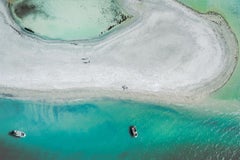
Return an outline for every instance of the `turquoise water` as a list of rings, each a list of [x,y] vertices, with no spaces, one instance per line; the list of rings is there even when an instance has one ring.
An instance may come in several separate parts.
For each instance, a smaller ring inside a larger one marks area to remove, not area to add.
[[[41,38],[55,40],[84,40],[95,39],[101,37],[105,35],[130,19],[132,17],[124,10],[123,10],[116,0],[46,0],[10,0],[9,6],[12,16],[16,23],[24,29],[31,34],[34,32],[34,34],[41,37]]]
[[[64,159],[130,159],[176,159],[180,160],[193,159],[231,159],[238,159],[240,156],[240,130],[239,115],[235,113],[221,114],[212,113],[208,111],[185,109],[180,106],[164,106],[127,101],[106,99],[60,104],[51,104],[44,102],[18,101],[19,100],[0,99],[0,155],[1,159],[20,159],[24,160],[29,159],[42,159],[49,160],[55,159],[59,160]],[[28,136],[24,139],[18,139],[8,136],[7,132],[13,129],[17,129],[25,131]],[[135,139],[130,137],[128,131],[128,127],[133,124],[138,128],[139,137]]]

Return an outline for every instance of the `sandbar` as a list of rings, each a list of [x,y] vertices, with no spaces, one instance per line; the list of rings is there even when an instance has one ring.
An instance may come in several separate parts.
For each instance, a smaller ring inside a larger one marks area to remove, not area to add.
[[[110,97],[157,97],[161,99],[172,101],[186,101],[191,97],[204,97],[220,88],[228,81],[232,74],[237,63],[238,53],[238,43],[234,34],[226,22],[220,15],[213,13],[202,15],[172,0],[131,0],[121,2],[122,5],[135,16],[135,21],[121,29],[110,34],[108,36],[96,41],[78,42],[63,42],[57,41],[53,42],[40,39],[25,33],[17,26],[11,18],[7,9],[7,4],[1,0],[0,5],[0,42],[1,46],[0,51],[0,93],[4,94],[23,95],[19,97],[43,97],[47,99],[49,96],[56,97],[72,97],[76,98],[105,96]],[[128,89],[124,91],[122,87],[127,85]]]

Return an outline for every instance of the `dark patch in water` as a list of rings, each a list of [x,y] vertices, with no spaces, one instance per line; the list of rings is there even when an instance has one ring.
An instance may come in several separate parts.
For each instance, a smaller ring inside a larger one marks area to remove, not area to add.
[[[96,110],[98,107],[96,105],[90,104],[84,104],[82,105],[70,106],[64,107],[67,112],[76,113],[85,113],[85,114],[89,112],[91,110]]]
[[[131,107],[135,107],[134,106],[138,108],[144,108],[153,109],[157,111],[164,112],[166,112],[178,115],[181,114],[178,111],[173,108],[169,107],[166,107],[161,105],[153,104],[143,103],[139,103],[135,101],[129,100],[120,100],[117,105],[122,106],[126,106],[130,104]],[[107,98],[106,101],[108,100]]]
[[[118,5],[114,0],[112,0],[111,3],[110,7],[107,9],[103,9],[102,12],[104,14],[109,14],[113,15],[114,18],[111,21],[112,24],[104,31],[101,32],[100,35],[106,32],[111,30],[117,26],[121,24],[127,20],[133,17],[134,16],[129,15],[125,15]]]
[[[7,97],[11,98],[15,96],[14,95],[6,93],[1,93],[0,95],[4,96],[2,97]]]
[[[59,119],[59,115],[63,113],[67,113],[76,114],[74,115],[79,114],[87,114],[91,111],[93,110],[97,110],[99,108],[95,105],[91,104],[82,104],[80,105],[72,105],[56,106],[52,106],[48,107],[48,109],[52,109],[54,117],[56,121]]]
[[[51,17],[43,10],[42,11],[41,5],[37,5],[33,4],[30,2],[29,1],[31,0],[26,0],[18,4],[14,7],[14,11],[15,15],[21,19],[30,15],[32,15],[36,16],[37,15],[45,17],[43,18],[47,18]]]
[[[189,144],[180,144],[176,149],[172,149],[163,156],[162,157],[163,159],[168,160],[176,159],[179,160],[211,160],[209,159],[216,160],[221,160],[223,159],[228,160],[232,159],[233,160],[239,160],[240,154],[240,147],[238,146],[227,146],[220,144],[207,144],[203,145]]]
[[[17,16],[22,19],[23,18],[29,15],[30,14],[34,13],[35,11],[36,13],[36,9],[37,7],[36,6],[32,4],[28,4],[28,2],[24,1],[21,3],[20,3],[16,6],[14,11]]]
[[[19,148],[13,145],[12,146],[10,145],[5,144],[4,141],[0,141],[0,159],[3,160],[13,160],[11,159],[20,160],[24,160],[22,159],[28,160],[33,159],[37,159],[37,154],[35,154],[25,150],[25,148]]]
[[[107,31],[109,31],[118,25],[119,25],[128,19],[133,18],[131,16],[127,16],[121,13],[120,15],[117,15],[118,14],[120,13],[115,13],[116,15],[114,15],[118,18],[114,18],[114,23],[116,24],[110,25],[107,29]],[[101,34],[103,33],[102,31]]]

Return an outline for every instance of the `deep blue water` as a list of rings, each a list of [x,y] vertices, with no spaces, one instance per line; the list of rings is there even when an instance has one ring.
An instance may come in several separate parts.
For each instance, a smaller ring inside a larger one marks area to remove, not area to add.
[[[4,99],[0,99],[0,160],[4,159],[8,160],[15,159],[20,160],[34,159],[55,160],[68,159],[72,160],[83,159],[165,159],[176,159],[180,160],[193,159],[240,159],[240,123],[238,114],[220,114],[207,112],[194,109],[187,109],[180,106],[165,106],[129,101],[106,99],[58,104],[43,102],[36,102]],[[17,139],[9,136],[8,132],[13,129],[18,129],[27,132],[27,137],[23,139]],[[130,137],[128,130],[129,125],[136,125],[138,130],[139,136],[135,139]]]

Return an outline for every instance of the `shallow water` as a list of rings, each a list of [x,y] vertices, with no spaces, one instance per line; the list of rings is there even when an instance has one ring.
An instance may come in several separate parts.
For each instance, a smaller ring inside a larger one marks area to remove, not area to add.
[[[240,42],[240,2],[239,0],[177,0],[183,3],[200,12],[205,13],[209,11],[214,11],[221,14],[227,21],[231,27],[231,28],[236,35],[239,42]],[[226,99],[235,99],[240,100],[240,82],[239,84],[240,78],[240,65],[238,65],[237,68],[229,82],[213,96],[217,97],[215,98]],[[240,47],[240,43],[239,44],[239,49]]]
[[[44,39],[65,40],[79,40],[92,39],[100,37],[108,33],[132,17],[126,13],[119,5],[116,0],[72,0],[47,0],[49,1],[41,0],[15,0],[10,2],[10,10],[12,14],[14,20],[24,29],[31,34],[32,31],[37,35]]]
[[[213,114],[209,112],[184,109],[180,106],[176,107],[172,106],[162,106],[151,104],[147,104],[130,101],[123,101],[106,99],[84,102],[79,102],[64,104],[51,104],[44,102],[37,102],[0,99],[0,119],[1,123],[0,128],[0,146],[1,150],[0,155],[3,159],[11,159],[15,158],[20,159],[86,159],[212,159],[227,159],[240,157],[240,130],[239,115],[233,114]],[[25,131],[28,136],[24,139],[18,139],[8,136],[8,130],[17,129]],[[128,127],[133,124],[138,128],[139,137],[135,139],[130,137]]]

